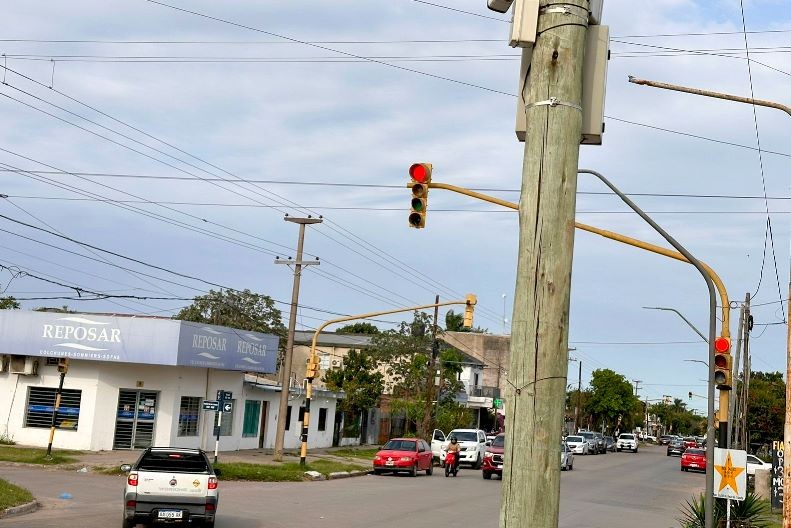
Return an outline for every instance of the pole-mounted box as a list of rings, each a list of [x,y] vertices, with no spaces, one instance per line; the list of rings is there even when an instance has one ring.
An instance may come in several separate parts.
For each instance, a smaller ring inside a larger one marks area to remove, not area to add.
[[[536,40],[538,23],[539,7],[539,0],[515,0],[513,4],[513,10],[509,45],[513,47],[532,48]]]

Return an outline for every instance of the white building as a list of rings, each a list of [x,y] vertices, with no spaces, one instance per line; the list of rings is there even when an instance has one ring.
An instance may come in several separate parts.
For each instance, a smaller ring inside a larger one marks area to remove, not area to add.
[[[274,373],[278,348],[278,337],[224,327],[158,318],[2,310],[0,314],[0,434],[24,445],[47,446],[60,374],[58,364],[68,357],[68,370],[63,379],[61,403],[55,418],[56,432],[54,443],[55,448],[90,450],[132,449],[156,446],[198,447],[213,451],[215,442],[215,412],[203,410],[203,401],[215,401],[219,390],[231,392],[232,411],[221,415],[220,450],[273,447],[281,387],[260,380],[252,373]],[[332,445],[338,394],[317,390],[312,400],[309,433],[309,447],[326,447]],[[285,448],[299,447],[304,394],[292,387]]]

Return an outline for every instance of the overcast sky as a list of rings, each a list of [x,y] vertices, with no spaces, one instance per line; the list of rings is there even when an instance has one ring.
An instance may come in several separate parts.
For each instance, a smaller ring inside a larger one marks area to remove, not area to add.
[[[201,280],[178,276],[82,246],[0,217],[0,263],[16,271],[0,273],[2,288],[18,298],[74,296],[73,289],[15,273],[20,270],[64,285],[117,295],[190,298],[218,285],[268,294],[279,301],[290,300],[292,272],[272,261],[295,254],[298,226],[283,221],[283,215],[324,215],[325,223],[308,228],[304,251],[322,261],[303,275],[298,328],[311,329],[336,313],[350,314],[432,302],[438,292],[444,301],[477,293],[476,324],[494,333],[509,332],[515,275],[518,228],[516,213],[443,191],[432,190],[426,230],[408,229],[407,166],[420,160],[434,163],[434,180],[485,190],[517,202],[523,150],[513,134],[518,55],[508,44],[505,16],[486,10],[485,0],[436,0],[464,13],[413,0],[219,2],[171,0],[171,5],[201,13],[203,17],[144,0],[54,2],[6,1],[1,24],[6,86],[1,86],[0,185],[1,215]],[[694,254],[718,271],[735,302],[754,294],[753,370],[785,370],[785,325],[787,297],[791,200],[789,115],[763,108],[750,106],[628,84],[627,75],[750,96],[789,104],[791,12],[783,0],[743,1],[752,62],[748,71],[740,1],[606,0],[603,18],[611,33],[604,145],[581,147],[580,166],[600,170],[625,192],[653,194],[632,198]],[[706,333],[708,305],[704,282],[691,266],[577,231],[574,252],[570,342],[582,364],[583,385],[594,369],[608,367],[641,382],[640,398],[680,397],[702,410],[705,391],[705,366],[684,359],[706,360],[706,346],[674,313],[643,310],[643,306],[675,307]],[[666,246],[663,240],[613,196],[599,182],[584,174],[578,183],[577,220]],[[173,315],[188,300],[87,300],[23,300],[24,308],[64,305],[86,311]],[[731,332],[736,330],[739,307],[731,310]],[[569,383],[577,381],[577,363],[570,363]],[[773,237],[765,237],[769,209]]]

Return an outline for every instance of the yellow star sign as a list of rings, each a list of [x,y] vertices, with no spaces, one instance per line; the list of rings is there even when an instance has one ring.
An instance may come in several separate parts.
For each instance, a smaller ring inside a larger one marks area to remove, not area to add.
[[[726,460],[724,465],[715,465],[715,470],[721,475],[720,487],[719,485],[718,493],[722,491],[726,486],[730,486],[733,491],[738,495],[739,493],[739,489],[736,478],[743,472],[745,471],[745,467],[737,467],[733,465],[730,452],[727,455]]]

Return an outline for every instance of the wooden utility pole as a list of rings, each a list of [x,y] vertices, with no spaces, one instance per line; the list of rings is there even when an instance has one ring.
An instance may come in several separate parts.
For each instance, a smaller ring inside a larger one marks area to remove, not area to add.
[[[525,144],[519,213],[519,251],[512,323],[510,367],[507,376],[506,441],[500,517],[500,527],[557,528],[559,519],[560,467],[558,460],[568,366],[568,333],[570,289],[575,222],[575,200],[582,118],[581,103],[583,65],[589,6],[588,0],[569,0],[561,6],[542,0],[529,74],[523,94],[526,106],[527,135]]]
[[[747,293],[744,304],[740,308],[739,322],[737,328],[737,338],[734,357],[732,365],[732,375],[734,382],[734,389],[738,382],[738,377],[739,363],[742,345],[742,338],[744,334],[745,317],[744,316],[746,307],[749,302],[749,293]],[[737,432],[738,430],[738,422],[735,418],[740,410],[736,408],[737,397],[735,394],[729,399],[728,418],[729,429],[727,446],[731,449],[734,443],[738,443],[739,439]],[[742,392],[744,389],[744,381],[745,383],[744,371],[743,370],[742,383]]]
[[[321,223],[323,219],[310,217],[304,218],[290,217],[286,214],[285,221],[299,224],[299,235],[296,256],[296,260],[276,258],[275,263],[280,264],[294,265],[294,273],[287,342],[280,376],[281,390],[279,405],[273,457],[274,461],[282,461],[283,457],[284,441],[291,372],[298,301],[302,266],[319,264],[319,260],[302,262],[305,228],[307,224]]]
[[[433,421],[435,422],[437,413],[432,411],[439,408],[439,398],[438,391],[435,391],[436,364],[439,351],[439,344],[437,336],[438,332],[438,325],[439,295],[436,295],[435,300],[432,334],[431,354],[430,357],[426,383],[426,402],[420,428],[419,436],[426,438],[433,438],[432,415],[435,417]],[[435,395],[437,399],[436,406],[433,404]]]

